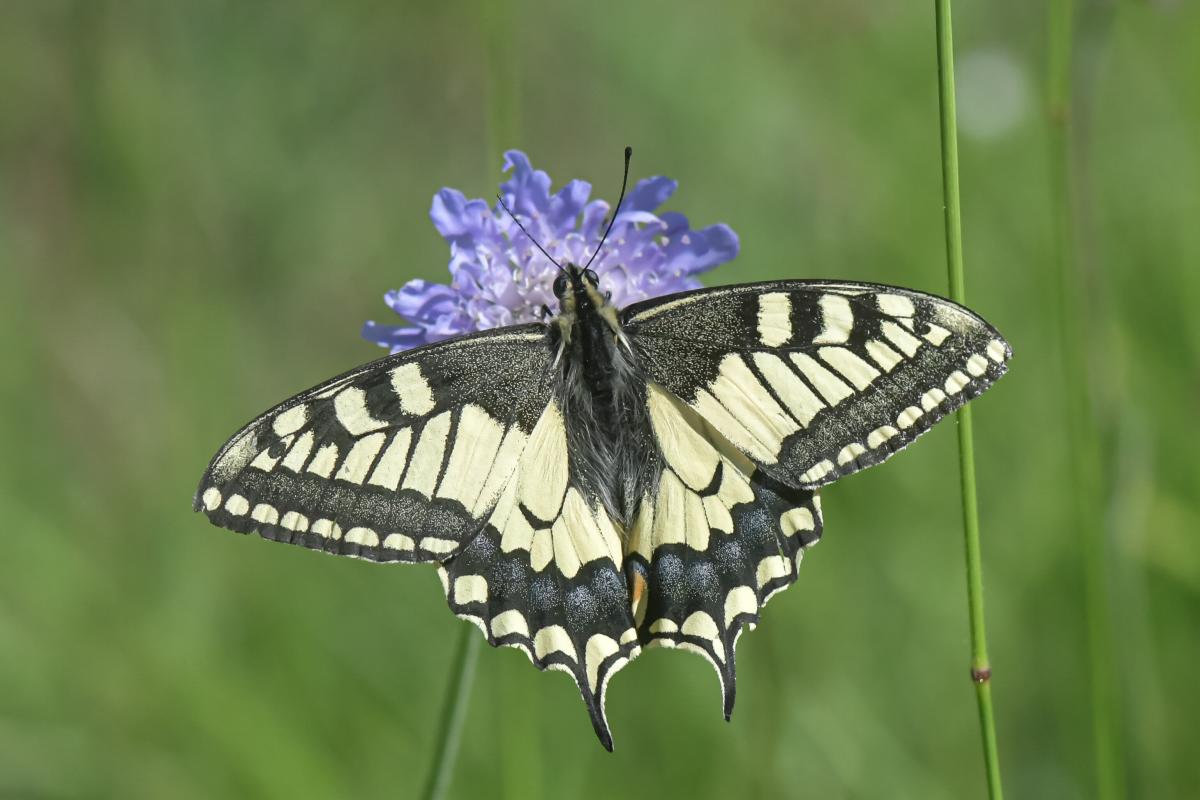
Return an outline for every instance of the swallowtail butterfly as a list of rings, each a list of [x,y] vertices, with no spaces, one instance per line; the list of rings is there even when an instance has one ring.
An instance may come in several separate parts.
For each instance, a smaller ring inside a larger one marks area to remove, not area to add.
[[[721,681],[726,718],[734,704],[734,648],[742,630],[755,627],[766,600],[793,583],[803,554],[823,532],[819,487],[889,458],[1004,374],[1011,349],[996,330],[974,313],[948,300],[902,288],[840,281],[789,280],[701,289],[614,308],[600,291],[594,271],[568,263],[554,285],[560,311],[547,321],[488,330],[388,356],[322,383],[271,408],[237,432],[212,459],[195,496],[195,507],[219,526],[329,553],[379,562],[436,563],[452,612],[478,626],[490,644],[520,647],[539,669],[559,669],[574,677],[602,745],[612,748],[603,702],[609,678],[648,646],[694,650],[713,664]]]

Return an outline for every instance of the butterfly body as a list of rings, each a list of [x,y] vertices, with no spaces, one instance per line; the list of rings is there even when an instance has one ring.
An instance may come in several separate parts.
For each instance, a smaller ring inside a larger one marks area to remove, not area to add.
[[[695,290],[614,309],[591,271],[568,265],[555,287],[560,313],[546,322],[500,328],[398,353],[331,379],[268,410],[237,432],[209,463],[194,502],[217,525],[326,552],[383,562],[436,563],[452,611],[477,625],[491,644],[519,647],[537,667],[571,673],[603,745],[612,748],[603,702],[609,678],[648,646],[685,649],[703,655],[719,674],[726,717],[734,701],[734,650],[739,634],[757,624],[766,601],[793,582],[805,551],[822,535],[819,487],[891,456],[1004,374],[1011,350],[995,330],[974,313],[948,300],[898,287],[836,281],[779,281]]]
[[[548,344],[553,353],[555,394],[562,410],[576,481],[585,488],[590,500],[599,500],[613,520],[625,529],[635,517],[644,494],[654,483],[660,460],[645,409],[646,380],[637,355],[619,321],[616,310],[599,288],[596,274],[568,263],[554,287],[562,311],[549,328]]]

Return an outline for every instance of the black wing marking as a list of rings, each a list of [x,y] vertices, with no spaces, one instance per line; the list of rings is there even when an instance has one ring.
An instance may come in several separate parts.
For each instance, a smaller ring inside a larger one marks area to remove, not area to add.
[[[735,700],[735,647],[742,630],[756,626],[765,602],[794,581],[805,549],[820,539],[822,524],[819,499],[813,491],[787,487],[766,476],[697,412],[655,384],[649,384],[647,397],[651,422],[665,463],[656,492],[646,497],[629,538],[629,573],[639,638],[647,646],[677,647],[699,653],[715,667],[722,685],[724,714],[728,720]]]
[[[380,561],[439,562],[453,555],[483,524],[509,481],[536,422],[549,401],[552,387],[545,373],[551,360],[543,325],[535,324],[499,329],[386,357],[326,382],[284,402],[249,423],[221,448],[204,474],[193,504],[219,526],[332,553]]]
[[[635,304],[621,312],[625,330],[643,358],[649,376],[682,399],[772,478],[790,486],[812,489],[888,458],[1003,375],[1012,350],[994,328],[970,311],[948,300],[900,288],[869,284],[817,281],[781,281],[701,290]]]
[[[439,569],[448,601],[453,613],[478,625],[491,645],[520,647],[538,668],[564,670],[576,681],[597,735],[608,750],[613,748],[604,708],[605,692],[610,677],[641,652],[621,567],[623,539],[599,502],[587,499],[570,478],[566,431],[557,402],[550,403],[535,427],[514,474],[482,531]]]

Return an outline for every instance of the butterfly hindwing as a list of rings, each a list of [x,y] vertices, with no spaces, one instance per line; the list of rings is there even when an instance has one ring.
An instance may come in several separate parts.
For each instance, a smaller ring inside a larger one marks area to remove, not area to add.
[[[511,476],[551,392],[543,326],[527,324],[392,355],[331,380],[282,403],[251,422],[229,440],[208,466],[194,502],[217,525],[332,553],[382,561],[441,561],[453,555],[483,524]]]
[[[950,301],[910,290],[869,284],[816,281],[782,281],[701,290],[629,306],[620,316],[651,377],[685,402],[764,471],[785,485],[812,489],[886,459],[1002,376],[1011,349],[995,330],[974,313]]]
[[[482,530],[458,553],[442,565],[441,574],[450,607],[458,616],[476,623],[492,646],[519,646],[539,669],[558,669],[572,675],[587,706],[594,727],[603,744],[611,750],[612,742],[604,712],[604,694],[609,678],[640,651],[622,569],[623,539],[599,502],[589,501],[572,480],[564,421],[557,402],[552,400],[535,426],[514,473]]]
[[[819,539],[821,532],[820,504],[815,492],[784,486],[763,473],[697,412],[653,382],[646,389],[650,418],[664,462],[657,490],[648,494],[630,534],[629,549],[631,592],[640,639],[648,646],[678,647],[700,653],[713,665],[721,679],[725,717],[732,713],[735,690],[735,644],[744,627],[754,627],[768,598],[794,582],[804,550]]]

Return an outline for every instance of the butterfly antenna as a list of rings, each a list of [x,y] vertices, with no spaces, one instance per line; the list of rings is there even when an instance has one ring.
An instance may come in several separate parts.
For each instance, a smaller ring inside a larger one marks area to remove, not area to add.
[[[506,204],[502,196],[498,192],[497,197],[500,204],[521,230],[546,257],[561,271],[565,271],[560,263],[555,260],[529,232],[524,226],[519,219]]]
[[[632,150],[631,146],[626,146],[624,153],[625,162],[624,167],[624,175],[620,195],[618,201],[606,230],[592,256],[584,267],[586,270],[594,260],[602,248],[605,241],[614,224],[620,209],[626,189]]]

